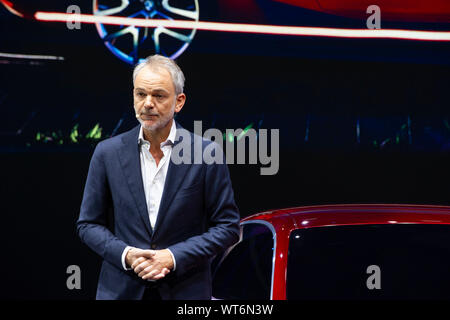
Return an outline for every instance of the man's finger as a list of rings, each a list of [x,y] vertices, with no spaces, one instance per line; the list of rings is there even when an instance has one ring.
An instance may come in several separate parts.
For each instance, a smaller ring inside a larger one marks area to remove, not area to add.
[[[163,278],[170,272],[167,268],[164,268],[160,273],[153,277],[156,280]]]
[[[154,279],[154,276],[160,273],[160,271],[158,270],[153,270],[151,271],[142,277],[142,279],[146,280],[149,279]]]
[[[134,269],[139,265],[145,261],[146,261],[146,258],[141,258],[143,257],[136,259],[132,264],[132,269]]]
[[[134,270],[134,272],[138,274],[150,265],[151,262],[149,260],[145,260],[145,261],[138,265]]]
[[[146,260],[146,258],[140,257],[138,258],[132,263],[131,268],[134,269],[140,264],[144,261]]]
[[[158,274],[152,278],[154,279],[152,280],[158,280],[163,278],[166,276],[162,273]]]
[[[151,271],[152,271],[153,266],[151,265],[147,267],[140,272],[139,271],[138,276],[142,278],[143,276],[147,274]]]
[[[162,268],[164,269],[159,272],[159,273],[155,270],[146,275],[143,276],[142,279],[147,280],[158,280],[165,277],[165,276],[171,271],[166,268]],[[157,273],[153,275],[153,272],[155,272]]]
[[[142,257],[149,258],[153,258],[153,257],[156,253],[156,251],[154,250],[143,250],[141,254]]]

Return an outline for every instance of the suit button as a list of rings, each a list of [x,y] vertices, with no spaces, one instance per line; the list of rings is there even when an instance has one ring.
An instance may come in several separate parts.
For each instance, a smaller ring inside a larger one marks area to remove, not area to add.
[[[157,245],[156,247],[156,244],[152,244],[151,247],[152,249],[156,249]]]

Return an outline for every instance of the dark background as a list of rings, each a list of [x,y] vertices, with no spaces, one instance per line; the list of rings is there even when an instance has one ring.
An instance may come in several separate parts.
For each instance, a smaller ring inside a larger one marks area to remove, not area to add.
[[[185,128],[193,129],[193,120],[203,120],[203,130],[252,127],[280,130],[280,170],[275,176],[260,176],[260,165],[229,165],[236,199],[242,217],[270,209],[333,203],[396,203],[449,205],[450,115],[448,108],[448,81],[450,73],[450,47],[448,43],[398,40],[365,40],[233,34],[198,31],[192,43],[177,60],[186,75],[187,104],[177,119]],[[132,108],[132,67],[116,58],[103,44],[93,25],[82,25],[82,30],[68,30],[63,23],[44,23],[16,17],[0,6],[0,52],[64,56],[62,61],[33,61],[0,57],[0,138],[2,214],[1,233],[3,248],[1,298],[6,299],[89,299],[94,297],[101,260],[77,239],[75,228],[90,158],[97,141],[125,131],[137,125]],[[221,1],[200,1],[201,20],[296,25],[314,25],[365,28],[365,21],[339,18],[268,1],[255,1],[261,10],[258,14],[226,10]],[[68,290],[66,268],[74,264],[82,269],[82,290]],[[390,22],[386,26],[422,29],[446,28],[436,24],[398,24]],[[97,122],[102,128],[102,139],[85,139],[85,135]],[[46,10],[65,12],[66,3],[50,1],[42,4]],[[91,1],[78,1],[83,12],[91,13]],[[75,144],[69,136],[76,124],[81,135]],[[53,139],[37,139],[37,133]]]

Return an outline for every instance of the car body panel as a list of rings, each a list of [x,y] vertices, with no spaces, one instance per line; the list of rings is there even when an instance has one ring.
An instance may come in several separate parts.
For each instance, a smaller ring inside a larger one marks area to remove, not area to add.
[[[286,281],[287,263],[290,233],[294,230],[300,229],[322,227],[330,227],[350,225],[400,224],[450,224],[450,206],[388,204],[340,204],[338,205],[328,205],[297,207],[264,212],[252,215],[241,220],[241,224],[247,224],[253,222],[257,223],[262,221],[271,224],[276,234],[276,245],[273,266],[272,289],[271,296],[273,300],[286,300]]]

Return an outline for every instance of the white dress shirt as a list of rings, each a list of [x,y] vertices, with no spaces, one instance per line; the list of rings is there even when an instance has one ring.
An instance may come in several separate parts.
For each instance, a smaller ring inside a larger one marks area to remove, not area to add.
[[[168,137],[168,138],[160,144],[160,148],[163,153],[163,156],[157,166],[155,160],[150,152],[150,142],[144,138],[142,125],[141,127],[138,140],[140,151],[140,158],[141,170],[146,201],[151,226],[154,231],[164,187],[170,161],[171,152],[176,135],[176,127],[174,119]],[[127,268],[125,258],[128,251],[133,247],[127,246],[124,250],[122,256],[122,264],[125,270],[129,270],[132,268]],[[175,270],[176,265],[174,256],[170,251],[174,264],[173,270]]]

